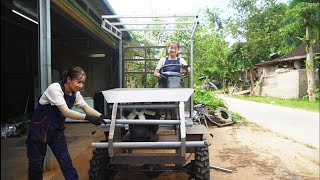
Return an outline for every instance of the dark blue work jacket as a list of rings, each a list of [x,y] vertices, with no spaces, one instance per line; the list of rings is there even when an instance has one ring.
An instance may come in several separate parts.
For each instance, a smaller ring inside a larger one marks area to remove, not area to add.
[[[168,71],[173,72],[179,72],[180,74],[180,67],[178,66],[170,66],[163,68],[163,72],[170,72]],[[169,60],[167,56],[164,64],[164,66],[171,64],[178,64],[179,66],[180,62],[180,58],[178,56],[177,60]]]
[[[169,66],[164,68],[163,67],[163,72],[176,72],[180,73],[180,66]],[[169,60],[167,56],[164,64],[164,66],[166,65],[173,64],[177,64],[179,65],[180,63],[180,59],[178,56],[177,60]],[[163,78],[158,80],[159,86],[157,87],[162,88],[167,88],[167,79]]]
[[[43,105],[41,105],[38,101],[38,105],[32,117],[29,129],[29,133],[31,136],[30,138],[36,139],[42,141],[43,143],[47,143],[50,138],[54,138],[58,135],[57,133],[62,131],[65,129],[64,122],[66,117],[61,113],[57,106],[49,104]],[[59,83],[64,93],[64,98],[66,102],[69,109],[71,109],[72,108],[76,98],[74,91],[71,95],[66,94],[65,91],[64,83],[61,81],[57,82]]]

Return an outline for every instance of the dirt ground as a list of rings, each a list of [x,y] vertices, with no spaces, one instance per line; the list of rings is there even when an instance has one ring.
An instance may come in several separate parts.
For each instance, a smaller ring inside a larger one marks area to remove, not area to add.
[[[219,180],[234,179],[240,180],[243,179],[247,180],[250,179],[260,180],[271,179],[279,179],[283,180],[302,179],[314,180],[319,179],[319,150],[303,144],[295,142],[289,138],[279,135],[252,124],[243,124],[239,123],[231,126],[219,128],[213,126],[209,127],[209,133],[213,136],[209,136],[208,139],[211,144],[209,148],[210,158],[210,165],[227,168],[233,170],[233,172],[229,173],[213,169],[210,170],[211,179]],[[188,179],[187,175],[183,173],[164,173],[155,179],[159,180]],[[134,177],[148,179],[148,178],[138,174],[132,174],[128,177]],[[126,179],[124,178],[116,178],[119,179]]]
[[[209,149],[210,153],[210,164],[216,166],[223,167],[236,171],[232,173],[228,173],[211,169],[211,179],[309,179],[319,179],[319,150],[303,144],[295,142],[289,138],[281,136],[253,124],[243,125],[239,123],[232,126],[220,128],[210,127],[210,132],[213,136],[210,141],[212,143]]]
[[[208,136],[208,142],[212,143],[209,147],[210,159],[210,165],[227,168],[234,171],[229,173],[213,169],[210,169],[211,179],[218,180],[235,179],[239,180],[246,179],[244,180],[252,179],[259,180],[272,179],[291,180],[299,179],[314,180],[319,179],[319,150],[307,145],[302,144],[264,129],[253,124],[247,123],[238,123],[231,126],[219,128],[214,126],[209,127],[209,133],[213,136]],[[79,173],[80,179],[88,179],[88,175],[89,161],[92,155],[92,148],[89,148],[74,160],[74,164]],[[126,172],[121,172],[113,179],[121,180],[128,179],[133,180],[150,179],[142,173]],[[163,173],[154,180],[179,180],[188,179],[188,175],[184,173]],[[56,180],[61,178],[52,178]]]

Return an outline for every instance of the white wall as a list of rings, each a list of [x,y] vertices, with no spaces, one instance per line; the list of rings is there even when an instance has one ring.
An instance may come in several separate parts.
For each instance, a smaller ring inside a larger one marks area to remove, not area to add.
[[[264,96],[282,98],[288,99],[289,98],[301,98],[306,95],[307,95],[307,78],[306,73],[304,69],[297,70],[293,69],[277,69],[277,70],[274,75],[265,76],[261,85],[261,95]],[[320,86],[319,85],[319,80],[318,69],[315,73],[316,79],[316,85]]]

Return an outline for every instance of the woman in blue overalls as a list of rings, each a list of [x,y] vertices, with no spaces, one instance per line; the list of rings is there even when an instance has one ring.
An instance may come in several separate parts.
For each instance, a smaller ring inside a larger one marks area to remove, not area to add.
[[[27,154],[29,161],[29,166],[28,175],[30,180],[42,180],[43,176],[43,164],[47,146],[49,145],[59,164],[62,172],[66,180],[78,180],[78,175],[76,170],[73,166],[68,150],[66,140],[64,133],[65,128],[64,123],[66,117],[74,119],[87,120],[95,125],[101,125],[104,121],[105,116],[89,106],[84,100],[79,90],[83,87],[86,77],[86,75],[82,68],[78,67],[72,67],[63,73],[62,81],[51,84],[42,95],[39,100],[38,105],[30,122],[27,144]],[[87,114],[82,114],[71,109],[73,105],[74,105],[82,109]]]
[[[169,43],[168,50],[168,56],[160,59],[154,72],[154,76],[158,78],[158,87],[161,88],[167,88],[167,79],[163,76],[160,74],[159,70],[164,66],[170,64],[178,64],[187,66],[187,64],[185,60],[183,58],[179,57],[178,58],[179,49],[180,47],[178,42],[174,41],[173,41]],[[180,67],[178,66],[168,66],[163,69],[163,72],[168,72],[168,71],[181,73],[180,72]],[[188,74],[190,71],[190,67],[188,67]]]

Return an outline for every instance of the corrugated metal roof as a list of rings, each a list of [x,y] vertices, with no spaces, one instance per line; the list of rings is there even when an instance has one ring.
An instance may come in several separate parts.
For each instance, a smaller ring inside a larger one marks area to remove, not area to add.
[[[306,45],[303,43],[300,45],[295,49],[286,55],[283,56],[274,60],[263,62],[256,64],[256,66],[264,66],[269,65],[276,64],[280,62],[288,61],[292,61],[300,59],[302,59],[306,58],[306,54],[305,47]],[[316,55],[320,55],[320,42],[318,43],[317,43],[313,49],[313,54]]]

